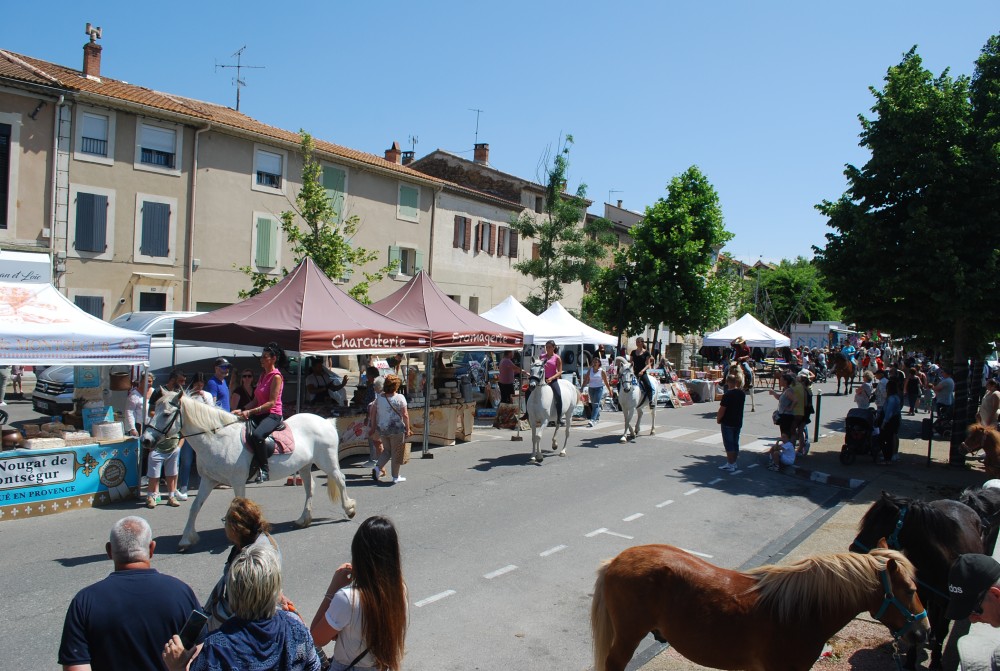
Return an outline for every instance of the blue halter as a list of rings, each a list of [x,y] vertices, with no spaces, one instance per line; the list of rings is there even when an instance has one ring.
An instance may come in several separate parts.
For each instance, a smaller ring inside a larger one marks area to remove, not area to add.
[[[918,613],[913,613],[894,595],[888,573],[888,569],[884,569],[880,571],[880,577],[884,592],[884,599],[882,604],[875,616],[875,619],[880,619],[886,612],[890,605],[895,606],[905,620],[905,624],[897,630],[889,629],[895,639],[899,639],[906,635],[916,624],[927,617],[926,608]]]

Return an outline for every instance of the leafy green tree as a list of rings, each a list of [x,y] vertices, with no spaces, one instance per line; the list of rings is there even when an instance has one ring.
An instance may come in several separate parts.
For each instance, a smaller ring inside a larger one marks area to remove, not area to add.
[[[787,332],[789,324],[807,322],[840,320],[840,311],[834,303],[815,264],[801,256],[792,261],[784,259],[775,267],[762,267],[753,271],[750,288],[758,297],[757,303],[769,306],[754,316],[773,328]],[[767,300],[759,300],[765,296]]]
[[[606,257],[609,246],[614,243],[611,222],[605,219],[586,221],[586,184],[581,184],[574,195],[565,193],[569,163],[567,159],[574,139],[568,134],[547,169],[545,209],[541,216],[526,212],[510,221],[510,226],[524,239],[537,239],[538,251],[537,258],[530,258],[513,265],[516,270],[538,281],[538,285],[522,303],[532,312],[539,313],[563,297],[563,285],[580,281],[585,287],[598,278],[601,270],[599,261]]]
[[[936,78],[924,67],[915,47],[887,72],[884,89],[870,88],[875,99],[872,119],[861,117],[861,144],[872,156],[863,167],[846,166],[847,192],[836,201],[824,201],[817,208],[829,218],[826,248],[817,250],[817,262],[834,297],[851,320],[937,344],[952,353],[956,390],[956,425],[962,426],[969,356],[977,355],[1000,330],[1000,312],[990,309],[1000,287],[1000,57],[1000,40],[994,35],[983,48],[972,78],[950,76],[947,70]],[[961,442],[962,432],[955,430],[953,440]]]
[[[300,131],[303,158],[302,184],[295,202],[297,209],[281,213],[281,227],[288,242],[296,265],[308,255],[329,278],[340,278],[352,275],[353,271],[377,260],[379,253],[352,245],[351,241],[356,234],[361,220],[355,215],[340,222],[322,181],[322,165],[314,157],[314,141],[306,131]],[[361,271],[364,279],[353,283],[347,293],[364,304],[371,303],[368,294],[371,283],[381,281],[391,267],[387,265],[375,271]],[[252,289],[239,292],[239,298],[244,299],[257,294],[278,282],[279,278],[255,271],[249,266],[241,266],[239,270],[251,277]],[[281,268],[281,277],[288,275],[288,269]],[[299,220],[305,224],[305,228],[299,227]]]
[[[673,178],[667,188],[667,196],[646,208],[643,220],[632,228],[633,245],[627,250],[621,267],[629,281],[625,320],[627,330],[639,330],[662,323],[675,332],[688,333],[700,332],[725,324],[730,306],[730,282],[714,272],[718,251],[734,236],[724,228],[722,211],[716,191],[697,167],[693,165],[680,175]]]

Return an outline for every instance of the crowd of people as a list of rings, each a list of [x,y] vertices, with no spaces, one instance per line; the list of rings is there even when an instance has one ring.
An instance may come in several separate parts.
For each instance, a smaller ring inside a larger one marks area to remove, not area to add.
[[[184,581],[161,573],[152,567],[156,545],[150,525],[143,517],[129,516],[114,523],[105,550],[115,569],[108,577],[79,591],[68,606],[58,652],[58,662],[66,669],[121,670],[128,669],[190,670],[279,669],[283,671],[396,671],[402,667],[408,618],[399,539],[392,521],[382,516],[371,516],[358,527],[351,545],[350,560],[334,569],[323,599],[311,621],[306,622],[283,590],[281,553],[260,507],[248,499],[235,498],[224,517],[226,536],[232,545],[220,578],[203,604]],[[329,659],[323,649],[332,642],[335,646]]]

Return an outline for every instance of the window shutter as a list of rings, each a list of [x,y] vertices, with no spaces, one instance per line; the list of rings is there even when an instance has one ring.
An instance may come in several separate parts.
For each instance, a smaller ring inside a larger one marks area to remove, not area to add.
[[[537,243],[532,243],[532,260],[538,260],[540,257],[540,245]]]
[[[472,220],[469,218],[464,218],[465,234],[464,242],[463,247],[465,251],[470,251],[472,244]]]
[[[494,255],[496,246],[496,238],[497,228],[495,224],[486,224],[489,231],[489,239],[487,252],[491,255]]]
[[[154,257],[165,257],[169,255],[169,236],[170,206],[167,204],[145,201],[142,206],[142,225],[140,249],[141,254]]]
[[[453,244],[454,249],[463,246],[462,235],[461,235],[464,231],[464,218],[456,214],[454,223]]]
[[[323,186],[327,193],[327,196],[336,215],[334,220],[337,224],[343,222],[343,213],[345,198],[346,171],[342,169],[329,166],[323,166]]]
[[[104,308],[103,297],[99,296],[85,296],[79,295],[74,298],[74,302],[77,307],[91,315],[103,320],[103,312]]]
[[[505,254],[507,237],[509,230],[508,228],[497,226],[497,234],[496,255],[502,258]]]
[[[420,272],[423,268],[424,257],[424,253],[419,251],[414,251],[415,260],[414,263],[413,274],[415,275]]]
[[[257,243],[255,263],[260,268],[276,268],[277,262],[278,226],[276,222],[268,218],[260,217],[257,221]]]
[[[403,217],[411,219],[419,219],[419,188],[406,185],[401,185],[399,189],[399,214]]]
[[[0,124],[0,229],[7,229],[9,220],[8,205],[12,128],[11,124]]]
[[[101,253],[106,252],[106,233],[108,200],[107,196],[79,192],[77,196],[76,213],[76,229],[74,246],[76,250]]]
[[[399,246],[390,246],[388,253],[388,264],[391,268],[390,273],[397,272],[395,273],[401,272],[401,254]]]
[[[479,222],[475,228],[475,243],[474,247],[476,252],[480,252],[482,245],[481,238],[482,240],[482,222]]]
[[[508,253],[509,257],[516,260],[518,256],[518,248],[519,236],[517,231],[510,230],[508,235],[509,239],[509,251]]]

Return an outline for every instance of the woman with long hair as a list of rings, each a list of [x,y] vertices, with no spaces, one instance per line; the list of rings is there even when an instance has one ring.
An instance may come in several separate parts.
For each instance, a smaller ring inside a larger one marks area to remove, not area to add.
[[[263,442],[281,423],[283,415],[282,401],[283,379],[280,369],[288,363],[284,352],[275,342],[264,345],[260,357],[260,361],[263,372],[254,390],[255,406],[244,410],[236,410],[233,414],[243,419],[251,420],[252,431],[250,435],[250,442],[254,449],[254,465],[258,469],[257,484],[265,482],[270,478],[267,461],[269,456]]]
[[[323,600],[312,621],[310,632],[316,645],[321,647],[336,639],[330,671],[397,671],[402,668],[407,620],[407,601],[397,532],[389,519],[381,516],[371,516],[363,522],[354,536],[351,548],[351,562],[343,564],[335,571]]]
[[[255,377],[253,372],[248,368],[242,371],[238,379],[234,379],[230,391],[230,411],[245,410],[251,407],[254,401]]]

